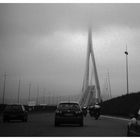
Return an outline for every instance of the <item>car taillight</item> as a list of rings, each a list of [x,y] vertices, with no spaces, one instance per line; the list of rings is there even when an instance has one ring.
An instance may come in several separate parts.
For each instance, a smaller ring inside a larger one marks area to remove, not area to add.
[[[81,114],[81,111],[77,111],[75,112],[77,115]]]
[[[56,114],[62,114],[62,111],[58,110],[57,109]]]

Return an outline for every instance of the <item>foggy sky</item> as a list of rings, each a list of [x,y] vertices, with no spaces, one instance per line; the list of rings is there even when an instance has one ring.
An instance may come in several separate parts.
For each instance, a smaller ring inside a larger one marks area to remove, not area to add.
[[[139,85],[140,81],[139,77],[140,65],[139,61],[140,57],[139,53],[140,51],[139,44],[140,46],[140,4],[64,4],[49,4],[0,4],[0,87],[1,95],[2,97],[3,79],[3,75],[5,71],[7,73],[6,82],[6,97],[9,98],[17,95],[18,81],[20,78],[21,82],[21,91],[22,97],[27,97],[28,93],[28,88],[30,81],[32,84],[32,90],[31,92],[32,96],[36,96],[36,88],[38,84],[42,91],[45,87],[46,91],[46,94],[52,93],[56,95],[65,95],[78,94],[81,92],[85,69],[87,42],[88,29],[88,25],[92,23],[93,45],[100,84],[102,93],[102,96],[106,96],[105,88],[107,73],[109,70],[112,92],[112,96],[118,96],[126,93],[126,81],[125,60],[125,56],[124,52],[127,44],[128,48],[129,66],[129,84],[130,92],[135,92],[140,91],[140,87]]]

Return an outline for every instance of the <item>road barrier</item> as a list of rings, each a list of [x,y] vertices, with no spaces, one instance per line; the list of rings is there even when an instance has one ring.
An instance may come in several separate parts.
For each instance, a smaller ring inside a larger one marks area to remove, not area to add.
[[[45,112],[43,111],[50,112],[54,112],[55,111],[57,106],[53,105],[55,106],[51,105],[40,105],[32,106],[24,105],[26,110],[30,112]],[[4,110],[7,104],[0,104],[0,112],[1,114]]]

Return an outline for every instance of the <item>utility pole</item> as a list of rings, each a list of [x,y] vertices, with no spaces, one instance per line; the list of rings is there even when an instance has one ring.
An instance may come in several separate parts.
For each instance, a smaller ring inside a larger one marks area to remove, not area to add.
[[[29,85],[29,91],[28,102],[30,102],[30,94],[31,86],[31,82]]]
[[[6,83],[6,76],[7,76],[5,71],[4,75],[4,79],[3,90],[3,98],[2,102],[4,105],[5,101],[5,95]]]
[[[49,90],[49,104],[50,106],[52,102],[51,101],[51,92]]]
[[[108,84],[109,86],[108,81],[108,75],[106,75],[105,78],[105,85],[104,90],[105,94],[108,94],[106,95],[108,100],[110,99],[110,93],[109,95]]]
[[[36,105],[38,105],[39,92],[39,86],[37,86],[37,94],[36,101]]]
[[[129,89],[128,76],[128,57],[127,44],[126,46],[126,51],[124,52],[126,56],[126,78],[127,90],[127,94],[129,94]]]
[[[108,79],[109,89],[109,93],[111,99],[112,97],[111,90],[110,77],[109,70],[108,73]]]
[[[52,95],[52,105],[54,105],[54,92]]]
[[[47,103],[46,102],[45,98],[46,96],[45,95],[46,89],[44,87],[43,92],[43,104]]]
[[[48,99],[47,102],[48,100],[48,105],[50,105],[50,92],[48,90]]]
[[[19,79],[18,90],[18,105],[20,102],[20,81]]]

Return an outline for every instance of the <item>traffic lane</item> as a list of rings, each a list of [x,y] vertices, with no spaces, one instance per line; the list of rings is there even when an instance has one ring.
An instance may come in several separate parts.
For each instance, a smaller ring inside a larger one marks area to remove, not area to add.
[[[100,129],[104,136],[104,133],[108,134],[110,136],[120,136],[122,137],[125,136],[123,137],[127,136],[127,125],[128,121],[122,119],[122,120],[114,118],[111,118],[101,117],[102,120],[104,120],[104,127]]]
[[[3,124],[2,119],[1,117],[0,126],[0,136],[37,136],[35,135],[42,136],[40,135],[42,131],[45,132],[46,132],[46,129],[50,128],[52,125],[52,123],[54,115],[49,113],[32,113],[28,115],[28,120],[27,122],[17,121],[11,121],[8,123],[4,123]]]
[[[108,136],[106,137],[114,136],[112,137],[122,136],[126,136],[126,129],[127,123],[126,121],[108,118],[102,117],[98,120],[96,120],[88,115],[87,116],[84,120],[84,127],[80,127],[77,125],[63,125],[59,127],[55,127],[54,124],[54,113],[39,113],[41,114],[34,113],[36,114],[31,114],[30,113],[29,118],[27,123],[18,121],[13,121],[9,123],[3,123],[1,119],[0,124],[0,136],[42,136],[59,137],[59,136],[63,137],[63,136],[67,137],[72,136],[77,137],[85,137],[83,136],[89,137],[96,136],[103,137]]]
[[[84,123],[84,127],[82,128],[79,127],[78,129],[76,128],[65,127],[65,131],[64,132],[62,127],[60,127],[55,133],[55,135],[58,136],[76,136],[74,137],[78,136],[81,137],[79,136],[94,137],[124,137],[126,136],[126,132],[127,128],[126,130],[127,123],[126,121],[114,120],[102,117],[98,120],[96,120],[93,118],[92,118],[88,115],[85,119]]]

